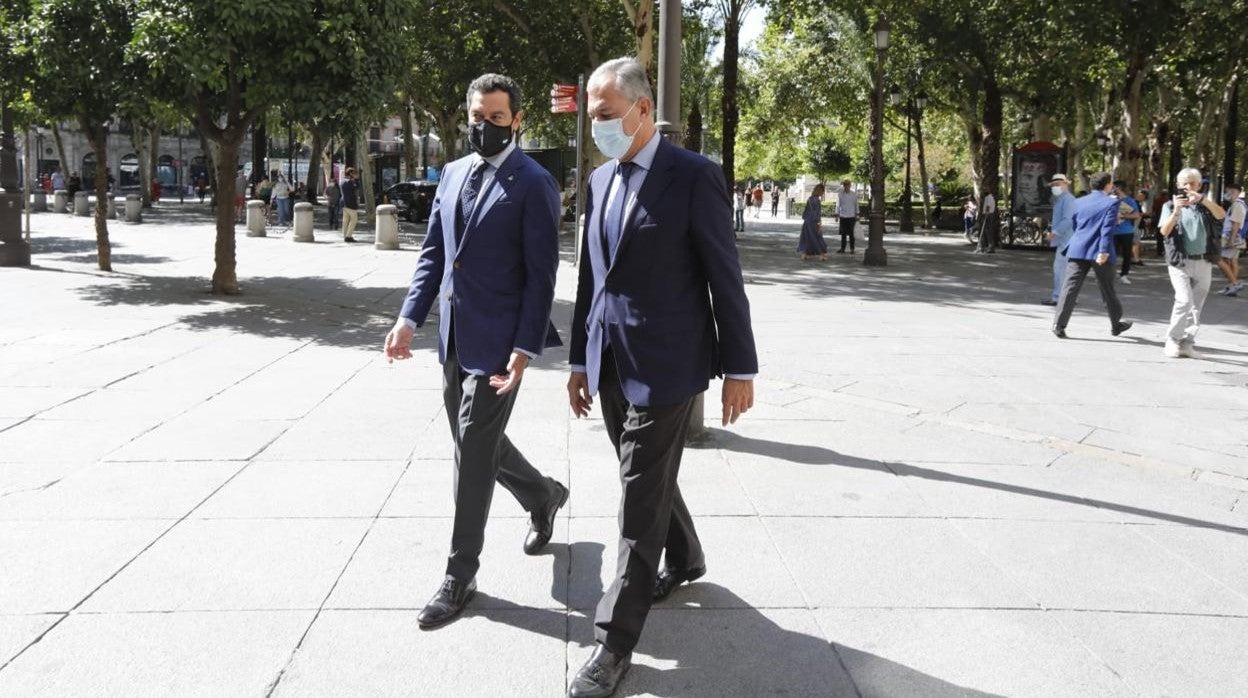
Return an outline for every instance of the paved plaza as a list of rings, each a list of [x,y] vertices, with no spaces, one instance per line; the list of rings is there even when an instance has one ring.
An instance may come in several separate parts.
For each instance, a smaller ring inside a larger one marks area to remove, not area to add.
[[[708,394],[707,437],[686,453],[680,482],[706,547],[708,575],[655,607],[620,695],[947,698],[958,696],[1245,696],[1248,681],[1248,299],[1210,297],[1200,341],[1205,360],[1168,360],[1161,354],[1171,295],[1163,263],[1150,260],[1120,292],[1135,329],[1112,339],[1094,284],[1087,285],[1065,342],[1049,334],[1050,256],[1028,250],[975,256],[958,236],[888,235],[889,267],[865,269],[858,253],[805,264],[795,257],[796,223],[751,219],[741,249],[761,362],[756,407],[732,428],[719,427],[717,383]],[[214,231],[204,206],[161,204],[139,225],[112,224],[114,274],[95,270],[92,220],[48,213],[34,216],[34,268],[0,270],[0,696],[559,696],[592,649],[592,611],[614,568],[619,483],[613,454],[598,418],[576,421],[567,409],[567,348],[547,354],[527,373],[508,433],[537,466],[571,487],[553,542],[540,557],[521,553],[528,520],[506,490],[497,490],[476,595],[464,617],[441,630],[418,630],[415,616],[440,583],[451,530],[451,450],[432,332],[418,333],[412,361],[388,365],[379,352],[416,262],[419,230],[407,228],[400,252],[346,244],[320,226],[315,244],[294,244],[289,233],[237,240],[242,297],[208,296]],[[566,237],[554,320],[567,341],[576,284]]]

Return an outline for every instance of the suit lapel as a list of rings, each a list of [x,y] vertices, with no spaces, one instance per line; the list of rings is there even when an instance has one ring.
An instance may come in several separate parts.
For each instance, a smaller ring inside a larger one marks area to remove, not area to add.
[[[624,225],[614,258],[610,265],[613,270],[615,264],[626,252],[636,227],[637,220],[657,208],[658,200],[668,186],[670,179],[670,167],[673,161],[670,150],[673,146],[661,137],[650,168],[640,189],[632,204],[624,211]]]
[[[496,202],[515,184],[518,174],[520,159],[523,155],[522,151],[517,147],[498,169],[486,190],[481,196],[470,220],[465,221],[465,232],[459,248],[461,250],[467,247],[469,239],[479,227],[481,222]]]
[[[465,182],[465,177],[469,167],[447,167],[445,192],[442,197],[440,213],[443,230],[444,244],[458,251],[456,247],[457,227],[457,208],[459,200],[460,192]]]

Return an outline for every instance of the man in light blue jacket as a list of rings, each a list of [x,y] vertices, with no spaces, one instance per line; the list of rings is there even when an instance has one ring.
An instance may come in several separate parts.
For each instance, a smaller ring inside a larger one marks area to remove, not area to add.
[[[1073,218],[1076,200],[1075,196],[1070,192],[1070,182],[1065,174],[1056,174],[1050,182],[1053,204],[1051,231],[1048,237],[1051,247],[1056,249],[1053,264],[1053,285],[1051,296],[1040,303],[1047,306],[1056,306],[1059,299],[1068,261],[1063,251],[1074,234]]]

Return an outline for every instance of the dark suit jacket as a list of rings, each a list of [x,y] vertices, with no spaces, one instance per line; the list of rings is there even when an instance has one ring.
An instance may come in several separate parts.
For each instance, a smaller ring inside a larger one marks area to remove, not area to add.
[[[400,315],[423,326],[435,299],[439,301],[439,357],[445,363],[453,324],[455,346],[462,369],[477,376],[503,373],[515,347],[539,356],[544,348],[562,344],[550,320],[558,262],[559,195],[553,176],[518,148],[500,166],[492,183],[482,194],[460,244],[456,244],[455,225],[459,195],[476,156],[464,157],[446,166],[433,203],[421,255]]]
[[[633,207],[625,212],[625,226],[612,264],[602,236],[602,214],[616,164],[613,160],[590,174],[587,195],[588,206],[577,297],[573,321],[570,363],[586,366],[591,394],[597,392],[605,343],[608,338],[626,398],[636,406],[674,405],[706,390],[712,375],[757,373],[758,367],[749,311],[733,231],[731,206],[720,167],[699,155],[662,140]]]
[[[1110,255],[1109,264],[1114,264],[1116,257],[1113,239],[1114,229],[1118,223],[1118,200],[1114,197],[1099,191],[1094,191],[1075,200],[1072,223],[1075,230],[1063,252],[1069,260],[1094,260],[1102,252]]]

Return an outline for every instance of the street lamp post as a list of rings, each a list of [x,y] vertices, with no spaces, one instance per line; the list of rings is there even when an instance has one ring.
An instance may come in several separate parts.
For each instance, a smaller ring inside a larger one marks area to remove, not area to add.
[[[889,27],[886,19],[882,13],[874,26],[875,63],[873,74],[873,90],[871,104],[871,209],[869,215],[868,246],[864,258],[864,264],[868,266],[887,266],[887,254],[883,244],[885,209],[885,196],[882,143],[883,129],[883,67],[889,43]]]

